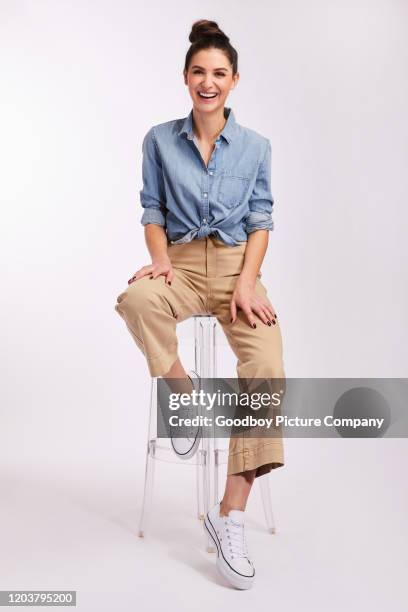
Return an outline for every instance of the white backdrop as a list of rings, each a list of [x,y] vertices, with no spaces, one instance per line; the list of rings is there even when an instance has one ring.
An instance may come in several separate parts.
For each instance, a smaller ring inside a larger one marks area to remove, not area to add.
[[[152,2],[56,0],[22,1],[0,0],[1,135],[0,140],[2,339],[0,448],[5,496],[3,525],[16,515],[26,525],[26,510],[38,507],[38,521],[53,503],[34,491],[72,491],[71,502],[103,517],[113,514],[133,532],[140,501],[147,420],[149,381],[145,362],[113,306],[135,270],[149,261],[140,223],[141,147],[143,136],[153,124],[188,115],[192,104],[181,77],[191,24],[200,17],[216,20],[239,52],[240,83],[227,100],[239,122],[271,139],[275,228],[262,269],[264,283],[280,318],[287,377],[403,377],[408,375],[407,291],[408,101],[407,2],[395,0],[311,1]],[[292,441],[287,442],[287,465],[273,474],[280,521],[294,513],[292,496],[306,451],[309,459],[303,470],[321,461],[322,448],[331,454],[331,470],[352,470],[352,456],[359,457],[364,483],[378,493],[378,472],[371,466],[389,464],[397,491],[406,505],[406,490],[400,486],[406,465],[406,441]],[[47,588],[43,570],[53,563],[21,565],[26,545],[39,524],[32,522],[30,531],[5,529],[17,548],[1,588]],[[181,354],[190,355],[192,328],[188,322],[180,325]],[[222,347],[223,375],[234,376],[235,358],[225,342]],[[55,533],[60,533],[63,509],[54,507]],[[54,565],[58,580],[50,581],[50,588],[66,588]],[[402,524],[403,506],[397,506],[394,525]],[[81,533],[82,517],[66,542]],[[102,547],[106,537],[102,529],[94,543]],[[81,477],[89,497],[79,494]],[[32,489],[16,486],[28,478]],[[398,556],[394,548],[392,557],[398,568]],[[96,591],[103,588],[95,577]]]

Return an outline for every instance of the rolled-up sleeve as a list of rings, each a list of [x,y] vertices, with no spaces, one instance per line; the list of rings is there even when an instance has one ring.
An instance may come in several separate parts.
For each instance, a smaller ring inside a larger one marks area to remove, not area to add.
[[[265,229],[270,231],[274,229],[274,223],[272,217],[272,211],[274,202],[271,191],[271,145],[268,138],[265,153],[258,169],[258,172],[254,188],[249,201],[249,212],[245,218],[246,231],[248,234],[257,230]]]
[[[153,126],[147,133],[144,138],[142,146],[143,159],[142,162],[142,174],[143,186],[140,192],[140,198],[141,204],[144,209],[141,219],[141,225],[154,224],[165,226],[167,221],[165,217],[166,211],[166,201],[162,167],[159,153],[155,137]]]

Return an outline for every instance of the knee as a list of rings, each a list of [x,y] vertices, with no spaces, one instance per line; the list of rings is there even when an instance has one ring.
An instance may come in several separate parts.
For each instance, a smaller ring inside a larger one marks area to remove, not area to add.
[[[237,365],[237,372],[239,377],[244,378],[268,378],[285,379],[285,371],[282,356],[275,354],[264,354],[260,355],[248,355],[246,359],[239,361]]]
[[[145,284],[138,280],[137,283],[130,285],[127,290],[121,293],[117,298],[117,302],[115,305],[115,310],[123,316],[135,316],[144,315],[152,311],[153,308],[158,301],[159,297],[153,293],[146,290]]]

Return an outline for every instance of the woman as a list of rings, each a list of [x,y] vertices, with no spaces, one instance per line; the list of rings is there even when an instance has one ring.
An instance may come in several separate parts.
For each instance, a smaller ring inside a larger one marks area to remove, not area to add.
[[[217,318],[237,358],[237,373],[239,378],[284,378],[281,334],[274,309],[260,280],[260,268],[268,245],[269,231],[273,229],[270,179],[271,147],[268,139],[236,122],[232,109],[224,106],[228,95],[238,82],[237,53],[214,21],[200,20],[193,24],[189,39],[191,44],[185,59],[184,78],[194,105],[188,117],[152,126],[143,140],[143,188],[140,193],[144,210],[141,222],[145,227],[145,237],[152,263],[139,269],[129,281],[129,288],[118,296],[116,309],[122,317],[135,341],[146,357],[151,376],[175,379],[173,388],[190,392],[195,382],[185,371],[177,353],[176,324],[194,314],[211,312]],[[246,548],[244,529],[244,510],[254,479],[284,464],[282,439],[230,437],[226,488],[222,500],[205,516],[205,525],[216,544],[218,553],[217,568],[236,588],[249,588],[253,583],[255,571]],[[173,443],[176,452],[189,456],[196,448],[194,441],[175,439]]]

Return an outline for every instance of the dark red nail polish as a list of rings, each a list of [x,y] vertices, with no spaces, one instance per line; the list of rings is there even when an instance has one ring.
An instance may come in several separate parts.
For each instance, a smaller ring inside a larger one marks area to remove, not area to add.
[[[276,321],[274,319],[272,323],[275,325],[276,325]]]
[[[168,283],[171,287],[171,281],[170,281]]]
[[[268,320],[267,322],[268,326],[271,326],[271,321]]]
[[[256,327],[256,324],[254,323],[253,322],[252,326],[255,330]]]

